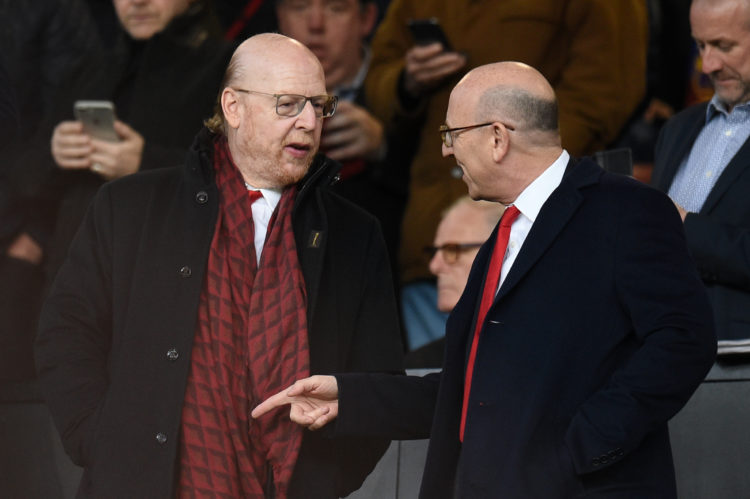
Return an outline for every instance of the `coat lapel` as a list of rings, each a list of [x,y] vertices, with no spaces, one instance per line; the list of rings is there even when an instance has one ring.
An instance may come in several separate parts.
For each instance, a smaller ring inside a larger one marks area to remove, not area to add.
[[[666,156],[664,169],[655,181],[653,185],[663,192],[668,192],[674,178],[680,166],[689,153],[698,135],[704,126],[707,104],[704,104],[694,111],[696,114],[696,119],[692,119],[685,125],[681,131],[673,136],[675,142],[670,146],[665,143],[665,150],[670,153]]]
[[[305,178],[301,182],[293,210],[292,217],[294,226],[297,249],[304,275],[308,302],[308,318],[310,321],[316,306],[322,274],[328,236],[328,217],[318,187],[324,185],[330,185],[340,169],[340,165],[318,154]]]
[[[567,167],[566,174],[561,183],[544,204],[525,241],[498,293],[495,300],[500,300],[514,288],[545,252],[558,236],[583,201],[583,197],[579,190],[583,186],[596,183],[603,171],[591,161],[585,160],[576,162],[572,158]]]
[[[710,213],[737,178],[741,174],[750,167],[750,139],[748,139],[741,147],[726,167],[715,184],[700,211],[701,214],[705,214]]]

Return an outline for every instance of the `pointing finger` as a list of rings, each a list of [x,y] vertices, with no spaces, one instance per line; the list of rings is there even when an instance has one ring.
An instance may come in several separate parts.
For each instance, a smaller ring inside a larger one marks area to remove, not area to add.
[[[257,406],[251,413],[252,418],[258,418],[275,409],[291,403],[293,399],[287,395],[288,388],[270,397]]]

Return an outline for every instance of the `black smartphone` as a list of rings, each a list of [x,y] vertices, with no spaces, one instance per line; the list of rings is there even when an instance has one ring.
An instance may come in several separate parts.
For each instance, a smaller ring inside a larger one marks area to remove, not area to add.
[[[120,140],[114,129],[115,111],[113,103],[109,101],[87,100],[79,100],[74,103],[74,114],[77,120],[82,122],[86,133],[96,138],[108,141],[115,142]]]
[[[410,19],[407,24],[410,31],[414,39],[415,44],[420,45],[426,45],[437,42],[441,43],[445,51],[454,51],[445,33],[441,27],[438,19],[433,17],[425,19]]]

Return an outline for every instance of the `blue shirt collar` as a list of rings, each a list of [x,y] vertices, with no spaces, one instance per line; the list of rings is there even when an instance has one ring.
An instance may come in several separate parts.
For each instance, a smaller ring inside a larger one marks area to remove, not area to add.
[[[706,110],[706,122],[708,122],[718,114],[720,113],[727,116],[731,113],[726,109],[726,106],[719,98],[717,94],[714,94],[709,103]],[[750,110],[750,102],[746,102],[741,104],[736,105],[732,110],[732,112],[736,110],[741,109],[746,111]]]

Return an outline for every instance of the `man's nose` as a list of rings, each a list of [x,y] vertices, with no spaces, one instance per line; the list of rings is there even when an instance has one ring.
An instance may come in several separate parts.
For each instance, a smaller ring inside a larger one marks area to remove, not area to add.
[[[443,143],[441,147],[442,156],[445,157],[451,156],[453,154],[452,149],[452,147],[448,147]]]
[[[324,7],[319,6],[311,7],[307,20],[308,24],[308,28],[312,31],[323,31],[325,27],[325,14]]]
[[[722,61],[720,56],[714,48],[707,45],[702,52],[701,55],[702,72],[708,75],[714,72],[721,70],[723,65]]]
[[[444,266],[444,262],[441,255],[441,251],[437,250],[429,262],[429,269],[432,274],[437,276],[438,274]]]
[[[297,117],[296,124],[295,122],[296,127],[310,130],[316,127],[318,118],[315,113],[315,110],[310,100],[306,101],[302,111]]]

